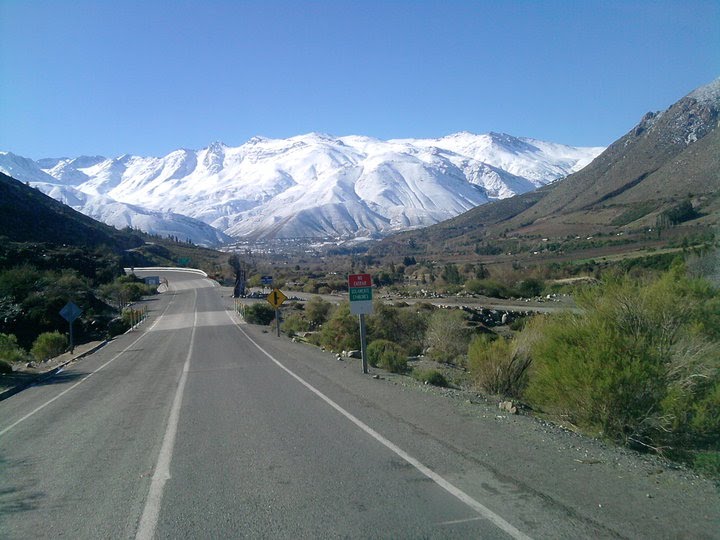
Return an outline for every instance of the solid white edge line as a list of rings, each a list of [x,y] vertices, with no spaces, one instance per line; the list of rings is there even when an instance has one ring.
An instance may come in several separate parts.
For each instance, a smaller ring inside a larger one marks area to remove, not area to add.
[[[276,359],[249,336],[226,309],[226,312],[235,325],[249,341],[273,362],[326,403],[349,420],[367,434],[399,456],[452,495],[474,510],[480,515],[517,540],[532,540],[529,536],[519,530],[500,516],[436,473],[356,417],[288,368]]]
[[[129,345],[115,356],[79,381],[63,391],[59,394],[36,408],[12,424],[0,431],[1,436],[49,405],[78,386],[116,360],[134,346],[150,332],[165,314],[175,298],[172,297],[163,312],[145,332]]]
[[[197,304],[197,289],[194,289],[195,296],[194,307],[194,321],[187,355],[173,401],[165,432],[143,511],[136,534],[136,540],[149,540],[153,538],[159,517],[165,483],[171,478],[170,469],[177,431],[181,405],[190,365],[198,319]]]

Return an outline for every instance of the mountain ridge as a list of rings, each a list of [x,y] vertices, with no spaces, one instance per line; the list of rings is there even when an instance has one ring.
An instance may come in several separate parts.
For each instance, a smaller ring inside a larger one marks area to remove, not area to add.
[[[655,229],[664,214],[683,202],[690,202],[696,215],[684,225],[701,229],[720,225],[720,78],[691,92],[663,111],[646,113],[636,126],[612,144],[587,166],[563,179],[534,191],[491,203],[424,230],[423,235],[436,251],[466,253],[469,245],[478,250],[492,242],[500,252],[509,252],[513,242],[524,241],[531,253],[540,253],[542,248],[534,238],[568,245],[568,238],[592,238],[595,234],[624,236],[623,243],[630,233],[642,238]],[[380,254],[412,252],[407,246],[424,244],[421,235],[410,232],[385,239],[373,252]]]
[[[48,158],[36,161],[0,152],[0,169],[30,184],[55,184],[54,193],[67,192],[69,186],[93,197],[105,197],[156,212],[180,214],[201,221],[233,237],[261,239],[265,238],[381,236],[397,230],[423,227],[447,219],[484,203],[535,189],[566,175],[590,162],[602,148],[579,148],[498,133],[480,135],[462,132],[437,139],[399,139],[383,140],[359,135],[337,137],[316,132],[283,139],[253,138],[236,148],[217,141],[198,151],[178,149],[161,158],[124,155],[110,159],[99,156],[80,156],[76,158]],[[75,205],[79,211],[95,209],[95,217],[102,219],[95,202]]]

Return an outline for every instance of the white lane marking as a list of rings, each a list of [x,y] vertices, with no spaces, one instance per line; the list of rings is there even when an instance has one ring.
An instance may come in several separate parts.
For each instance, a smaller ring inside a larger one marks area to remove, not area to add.
[[[291,376],[366,433],[386,447],[455,497],[477,512],[481,517],[486,519],[517,540],[532,540],[529,536],[522,532],[498,515],[436,473],[356,417],[281,363],[250,337],[240,325],[236,324],[237,328],[245,335],[249,341],[279,367]],[[235,322],[230,313],[226,311],[229,317]]]
[[[197,289],[193,289],[195,293],[194,308],[194,319],[188,351],[181,376],[171,408],[166,429],[143,512],[136,535],[136,539],[152,539],[156,530],[162,500],[165,483],[171,478],[170,469],[179,420],[179,415],[184,391],[190,366],[190,362],[194,345],[195,334],[197,326]]]
[[[172,297],[162,313],[148,329],[148,330],[115,356],[92,372],[53,398],[44,403],[28,413],[17,421],[0,431],[1,436],[49,405],[78,386],[116,360],[134,346],[150,332],[165,314],[170,306],[174,302],[174,297]]]
[[[477,521],[485,519],[482,515],[477,517],[469,518],[457,520],[447,521],[438,523],[438,525],[443,526],[461,524],[469,522]]]

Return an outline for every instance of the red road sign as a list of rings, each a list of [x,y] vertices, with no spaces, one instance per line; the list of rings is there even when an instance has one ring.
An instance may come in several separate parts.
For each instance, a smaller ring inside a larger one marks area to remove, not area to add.
[[[362,287],[371,287],[372,283],[371,274],[355,274],[353,275],[349,275],[348,282],[349,288]]]

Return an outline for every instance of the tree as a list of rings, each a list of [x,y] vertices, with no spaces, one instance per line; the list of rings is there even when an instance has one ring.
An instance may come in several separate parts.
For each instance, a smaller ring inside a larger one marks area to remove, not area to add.
[[[246,287],[246,275],[245,266],[242,262],[237,254],[234,254],[229,257],[228,262],[234,273],[235,280],[233,294],[234,299],[244,296]]]
[[[485,265],[481,264],[478,264],[475,271],[475,277],[480,280],[485,279],[487,279],[490,275],[489,271],[486,269]]]
[[[456,265],[452,263],[447,263],[444,268],[441,275],[442,279],[448,284],[458,285],[463,283],[463,281],[459,271]]]

